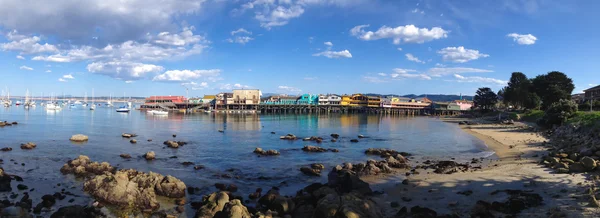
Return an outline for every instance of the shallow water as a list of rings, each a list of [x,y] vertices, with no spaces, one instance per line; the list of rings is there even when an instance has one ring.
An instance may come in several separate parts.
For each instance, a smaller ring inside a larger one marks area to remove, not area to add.
[[[237,184],[243,196],[259,187],[266,189],[272,186],[280,186],[284,182],[282,189],[292,194],[297,185],[326,181],[326,173],[319,178],[305,176],[297,169],[311,163],[322,163],[328,168],[346,162],[356,163],[380,157],[364,155],[364,150],[368,148],[389,148],[410,153],[417,157],[470,159],[474,157],[484,157],[492,154],[482,141],[462,131],[457,125],[426,117],[396,117],[373,115],[234,115],[198,113],[185,115],[172,113],[167,116],[153,116],[141,111],[134,110],[129,113],[118,113],[109,108],[97,108],[94,112],[85,108],[48,111],[41,107],[28,110],[14,106],[10,108],[0,108],[0,120],[17,121],[18,125],[0,128],[0,147],[13,147],[13,152],[0,152],[0,158],[5,162],[2,166],[8,172],[19,175],[26,179],[57,182],[78,183],[71,178],[60,174],[59,169],[67,161],[80,155],[88,155],[93,161],[108,162],[115,166],[172,175],[183,180],[188,186],[201,187],[205,193],[214,191],[213,184],[219,182]],[[321,144],[300,140],[292,141],[280,140],[279,136],[291,133],[299,137],[321,136],[325,139]],[[339,149],[340,153],[307,153],[300,150],[305,145],[317,145],[322,147]],[[281,155],[273,157],[259,157],[251,152],[257,147],[280,150]],[[165,148],[162,143],[166,140],[186,141],[190,143],[178,149]],[[75,134],[89,135],[90,140],[82,144],[71,143],[68,138]],[[120,135],[125,132],[138,134],[137,144],[132,144]],[[18,145],[29,141],[37,143],[37,148],[30,150],[21,150]],[[149,151],[156,151],[157,160],[147,161],[140,156]],[[206,166],[204,170],[194,170],[192,166],[181,165],[185,160]],[[358,143],[351,143],[350,139],[357,138],[358,134],[369,136]],[[330,133],[339,133],[340,139],[336,142],[330,142]],[[132,154],[133,159],[125,160],[118,156],[122,153]],[[220,178],[221,174],[229,174],[234,178]],[[19,164],[15,165],[8,159],[15,159]]]

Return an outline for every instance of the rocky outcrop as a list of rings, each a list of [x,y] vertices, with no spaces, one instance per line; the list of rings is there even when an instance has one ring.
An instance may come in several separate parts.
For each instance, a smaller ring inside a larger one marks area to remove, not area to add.
[[[61,173],[66,174],[73,174],[80,177],[87,177],[91,176],[104,174],[106,172],[113,172],[117,169],[106,162],[99,163],[97,162],[92,162],[88,156],[81,155],[77,158],[69,161],[60,169]]]
[[[176,141],[168,140],[162,143],[165,145],[166,145],[171,148],[178,148],[187,144],[187,142],[180,141]]]
[[[280,153],[276,150],[272,150],[274,149],[268,150],[266,151],[261,148],[258,147],[252,152],[259,155],[268,156],[273,156],[280,155]]]
[[[37,145],[35,143],[31,142],[26,142],[28,143],[21,144],[20,148],[22,149],[29,150],[34,149]]]
[[[470,165],[466,164],[460,164],[456,162],[452,161],[439,161],[434,165],[435,171],[434,169],[434,173],[443,174],[450,174],[458,172],[464,172],[468,170]]]
[[[129,154],[120,154],[120,157],[126,159],[130,159],[131,157],[131,155]]]
[[[127,138],[137,137],[137,134],[129,133],[124,133],[123,132],[122,137]]]
[[[569,154],[565,153],[551,153],[551,154],[542,158],[542,163],[548,167],[553,168],[558,173],[578,173],[589,172],[594,170],[598,168],[598,162],[593,158],[586,156],[580,158],[578,153],[573,153]]]
[[[10,176],[5,173],[3,168],[0,168],[0,192],[8,192],[12,191],[11,182],[12,180]]]
[[[201,218],[210,218],[215,217],[216,212],[222,212],[225,207],[225,206],[229,201],[229,195],[225,192],[216,192],[209,195],[203,197],[202,205],[198,210],[196,213],[196,217]]]
[[[97,176],[89,180],[84,183],[84,190],[98,200],[122,208],[148,210],[154,210],[159,208],[159,204],[156,199],[156,195],[175,198],[185,197],[186,185],[181,181],[171,176],[165,176],[152,172],[146,173],[137,171],[132,169],[120,170],[113,174],[108,172],[102,175]]]
[[[314,136],[312,136],[308,138],[304,138],[303,141],[313,141],[319,143],[321,143],[323,140],[323,138]]]
[[[325,152],[328,150],[326,149],[321,147],[309,145],[308,145],[302,148],[303,151],[308,152]]]
[[[70,141],[79,142],[83,142],[88,141],[88,136],[86,135],[81,134],[77,134],[72,136],[71,135]]]
[[[298,138],[294,135],[292,134],[288,134],[284,136],[279,137],[281,138],[279,139],[286,140],[295,140]]]
[[[156,157],[155,152],[151,151],[148,152],[142,156],[147,160],[154,160]]]
[[[365,154],[370,155],[377,155],[383,158],[389,157],[391,156],[396,157],[399,155],[404,157],[405,156],[410,156],[410,154],[405,152],[399,152],[395,150],[390,149],[378,148],[368,148],[365,152]]]
[[[342,169],[346,169],[351,171],[355,173],[359,176],[375,175],[391,173],[393,172],[393,169],[391,168],[390,167],[386,161],[381,161],[369,160],[365,163],[361,163],[355,164],[345,163]]]
[[[0,151],[7,152],[8,151],[12,151],[12,148],[10,147],[5,147],[1,149],[0,150]]]
[[[58,211],[54,212],[50,217],[51,218],[61,218],[82,217],[104,217],[104,215],[100,210],[93,207],[83,206],[77,205],[73,205],[71,206],[67,206],[59,208]]]

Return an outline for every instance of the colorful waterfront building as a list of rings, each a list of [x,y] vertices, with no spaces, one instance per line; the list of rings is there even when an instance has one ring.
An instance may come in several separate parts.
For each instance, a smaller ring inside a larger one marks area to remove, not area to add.
[[[189,98],[188,101],[188,103],[197,104],[197,103],[201,103],[201,99],[199,98]]]
[[[367,107],[368,105],[368,100],[369,100],[368,96],[367,96],[360,94],[353,94],[351,98],[350,106],[359,107]]]
[[[454,103],[456,103],[458,106],[459,104],[460,110],[464,111],[469,110],[473,107],[473,103],[472,101],[464,100],[455,100]]]
[[[159,106],[170,107],[175,107],[178,105],[176,104],[181,104],[188,103],[188,100],[183,96],[151,96],[147,98],[146,97],[144,104],[139,107],[143,109],[150,108],[155,108]]]
[[[280,95],[275,95],[277,96],[272,96],[265,98],[262,99],[261,104],[270,105],[296,105],[298,97],[294,96]]]
[[[381,97],[377,96],[367,96],[368,100],[368,107],[380,107],[381,103]]]
[[[297,100],[297,104],[300,105],[318,105],[318,99],[319,101],[318,95],[306,94],[302,94]]]
[[[262,95],[261,91],[258,89],[236,89],[238,90],[233,90],[233,104],[244,104],[249,105],[258,104],[260,103],[260,99]]]
[[[321,105],[340,105],[342,100],[342,97],[333,94],[330,94],[326,95],[319,95],[318,104]]]
[[[342,106],[348,106],[350,105],[352,100],[351,96],[347,95],[343,95],[341,98],[341,102],[340,102]]]
[[[204,95],[200,101],[200,103],[213,103],[211,102],[215,101],[216,97],[215,95]]]

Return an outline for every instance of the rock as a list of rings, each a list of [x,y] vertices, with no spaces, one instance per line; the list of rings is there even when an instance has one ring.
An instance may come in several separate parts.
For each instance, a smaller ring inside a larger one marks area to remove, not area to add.
[[[216,212],[222,212],[225,207],[225,203],[226,205],[229,201],[229,197],[227,193],[225,192],[220,192],[216,193],[213,193],[203,198],[202,205],[198,210],[196,214],[196,217],[203,217],[201,218],[208,217],[215,217]]]
[[[554,166],[551,166],[556,169],[563,168],[567,168],[568,170],[569,166],[568,164],[563,162],[559,162],[559,163],[554,164]]]
[[[222,183],[216,183],[214,184],[215,188],[217,188],[218,190],[225,191],[226,189],[226,185]]]
[[[18,190],[27,190],[28,188],[29,187],[23,184],[18,184],[17,187]]]
[[[326,152],[327,150],[327,149],[320,147],[308,145],[302,148],[303,151],[308,152]]]
[[[194,164],[194,163],[189,161],[185,161],[185,162],[180,163],[185,166],[195,165]]]
[[[166,141],[162,143],[165,145],[166,145],[171,148],[178,148],[180,146],[178,142],[169,140]]]
[[[369,149],[365,150],[365,154],[370,155],[377,155],[383,158],[389,157],[393,157],[399,159],[397,160],[402,162],[401,163],[407,163],[407,159],[403,156],[409,156],[411,155],[405,152],[399,152],[395,150],[382,148],[367,148]]]
[[[357,139],[352,139],[351,138],[350,142],[356,143],[360,141]]]
[[[32,142],[26,142],[28,143],[21,144],[20,148],[23,149],[30,150],[36,147],[36,144]]]
[[[3,168],[0,168],[0,192],[8,192],[12,191],[11,182],[12,181],[11,177],[4,172]]]
[[[126,159],[132,158],[131,157],[131,155],[127,154],[120,154],[120,157]]]
[[[288,134],[284,136],[279,137],[281,138],[279,139],[288,140],[295,140],[298,138],[294,135],[292,134]]]
[[[265,156],[273,156],[280,155],[280,153],[278,151],[274,150],[269,150],[265,151],[261,148],[257,147],[253,152],[254,153]]]
[[[79,142],[83,142],[88,141],[88,136],[81,134],[78,134],[71,136],[70,141]]]
[[[227,186],[226,190],[230,192],[237,192],[238,188],[235,184],[231,184]]]
[[[9,147],[5,147],[1,149],[0,150],[4,152],[11,151],[12,151],[12,148]]]
[[[408,179],[404,179],[402,182],[403,185],[408,185],[409,184],[409,180]]]
[[[390,205],[392,208],[396,208],[400,206],[399,202],[395,201],[394,201],[390,203]]]
[[[206,168],[202,165],[197,165],[193,167],[195,168],[193,169],[197,170],[200,170]]]
[[[153,172],[145,173],[130,169],[126,170],[120,170],[114,173],[106,173],[95,177],[89,180],[84,183],[84,190],[98,200],[102,202],[123,208],[135,208],[143,210],[153,210],[158,209],[159,205],[156,199],[156,195],[175,198],[181,198],[185,196],[186,185],[183,182],[171,176],[164,176]]]
[[[391,167],[396,168],[402,168],[407,169],[405,168],[410,168],[408,164],[407,163],[407,159],[402,156],[403,155],[397,154],[396,157],[390,156],[385,158],[386,163]]]
[[[252,218],[252,216],[246,207],[242,204],[240,200],[236,199],[234,199],[229,202],[225,204],[222,210],[214,217],[220,217],[239,218]]]
[[[370,188],[369,184],[361,180],[353,171],[347,169],[343,169],[338,166],[332,169],[328,175],[328,186],[334,188],[342,193],[347,193],[352,191],[356,191],[357,193],[364,194],[370,194],[373,192]]]
[[[46,195],[42,196],[42,203],[43,207],[49,208],[53,206],[56,202],[56,198],[54,196],[50,195]]]
[[[520,190],[501,190],[490,193],[493,195],[499,192],[506,192],[509,196],[507,200],[503,202],[498,202],[496,201],[491,204],[491,209],[500,212],[507,214],[517,214],[526,209],[532,207],[536,207],[542,205],[543,199],[539,194],[535,193],[528,193],[524,191]]]
[[[563,153],[556,154],[556,157],[561,158],[567,158],[570,156],[568,154],[564,153]]]
[[[322,170],[326,167],[322,164],[314,163],[310,165],[312,169]]]
[[[14,121],[10,124],[15,125],[19,124],[17,123],[19,122]]]
[[[152,151],[150,151],[143,155],[143,157],[147,160],[154,160],[155,158],[155,153]]]
[[[302,167],[301,166],[300,171],[306,175],[313,176],[321,176],[321,170],[309,168],[310,167]]]
[[[560,168],[556,169],[556,172],[562,174],[566,174],[570,172],[571,171],[567,168]]]
[[[359,139],[363,138],[367,138],[363,135],[360,134],[357,136]]]
[[[259,188],[253,193],[249,194],[248,198],[252,200],[260,198],[261,196],[262,189],[260,188]]]
[[[33,216],[29,214],[29,213],[26,209],[19,207],[15,206],[12,206],[4,208],[0,211],[0,217],[5,218],[32,218]]]
[[[51,215],[50,218],[62,218],[81,217],[104,217],[104,214],[98,210],[92,207],[86,207],[77,205],[73,205],[71,206],[67,206],[59,208],[56,212]]]
[[[573,160],[574,161],[578,161],[580,157],[580,154],[578,153],[572,153],[570,154],[569,155],[569,159]]]
[[[122,137],[127,138],[135,137],[138,135],[131,133],[124,133],[123,132]]]
[[[81,155],[77,158],[69,161],[60,169],[61,173],[66,174],[74,174],[75,176],[86,177],[94,175],[100,175],[106,172],[112,172],[116,170],[116,168],[112,167],[109,163],[105,162],[100,163],[96,162],[92,162],[87,156]]]
[[[453,161],[439,161],[435,166],[435,168],[434,173],[443,174],[450,174],[462,171],[464,172],[464,171],[468,170],[469,166],[466,164],[459,164]]]
[[[586,156],[586,157],[581,158],[581,162],[586,170],[586,171],[590,171],[594,170],[597,166],[597,164],[595,160],[591,158]]]
[[[349,217],[347,218],[353,217],[370,218],[383,217],[381,210],[374,201],[361,195],[357,193],[348,193],[340,196],[336,194],[330,194],[324,197],[319,200],[315,209],[314,217]]]
[[[130,143],[133,144],[137,143],[137,140],[136,139],[132,139],[131,138]]]
[[[330,151],[336,153],[340,151],[337,149],[327,149]]]
[[[586,170],[583,164],[579,162],[572,164],[569,166],[569,172],[572,173],[578,173],[585,172]]]
[[[437,217],[437,212],[431,209],[425,207],[415,206],[410,209],[410,213],[412,217]]]
[[[339,138],[339,134],[334,133],[330,135],[332,138],[337,139]]]

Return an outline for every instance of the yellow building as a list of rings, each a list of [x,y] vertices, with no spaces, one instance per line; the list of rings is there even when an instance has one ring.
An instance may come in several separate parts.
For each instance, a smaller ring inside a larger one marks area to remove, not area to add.
[[[351,97],[352,96],[344,95],[342,97],[341,105],[344,106],[348,106],[350,105],[352,100]]]
[[[368,100],[368,107],[380,107],[381,105],[381,98],[377,96],[367,96]]]
[[[351,98],[350,106],[361,107],[367,107],[368,105],[368,97],[361,94],[353,94]]]
[[[233,90],[233,104],[258,104],[260,103],[260,99],[262,94],[260,90],[256,89],[240,89],[238,90]]]

